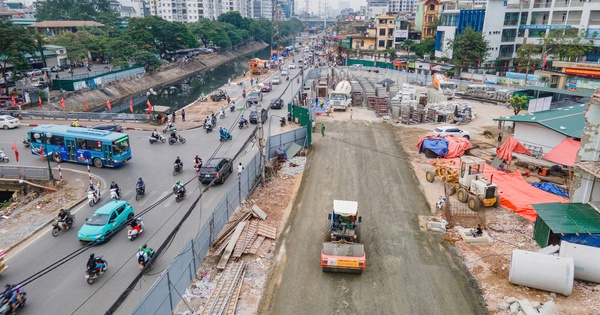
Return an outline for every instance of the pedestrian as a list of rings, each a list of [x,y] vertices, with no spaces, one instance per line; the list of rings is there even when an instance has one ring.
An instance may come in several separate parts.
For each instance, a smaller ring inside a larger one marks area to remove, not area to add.
[[[185,116],[186,112],[185,114],[185,109],[183,109],[181,110],[182,122],[185,122]]]
[[[316,124],[315,120],[312,120],[312,133],[314,133],[316,128]]]
[[[172,122],[173,117],[172,113],[169,113],[167,116],[167,122]]]
[[[244,168],[241,162],[240,162],[238,166],[237,165],[238,176],[241,176],[241,174],[244,169]]]
[[[324,137],[325,127],[324,123],[322,123],[321,127],[321,131],[322,137]]]
[[[246,72],[244,69],[243,71],[243,75],[245,78],[246,74]]]
[[[353,110],[351,107],[350,112],[350,119],[353,120]]]
[[[498,140],[498,146],[499,148],[502,141],[503,136],[502,133],[499,133],[497,140]]]
[[[172,123],[175,123],[176,119],[176,111],[173,112]]]
[[[254,79],[252,77],[250,80],[250,86],[252,87],[254,83]]]

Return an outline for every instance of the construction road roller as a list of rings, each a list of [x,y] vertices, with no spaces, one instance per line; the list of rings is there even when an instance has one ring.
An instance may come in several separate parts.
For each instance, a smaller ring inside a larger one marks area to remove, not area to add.
[[[358,203],[354,201],[334,200],[332,212],[328,214],[329,223],[327,233],[322,247],[321,256],[321,265],[324,272],[339,272],[362,273],[366,266],[366,256],[363,244],[360,243],[360,224],[363,220],[358,214]]]

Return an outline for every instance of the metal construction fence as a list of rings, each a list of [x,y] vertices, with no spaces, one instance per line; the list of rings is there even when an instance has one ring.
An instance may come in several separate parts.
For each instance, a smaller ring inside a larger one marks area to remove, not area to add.
[[[29,179],[49,179],[49,172],[47,167],[32,167],[20,166],[8,165],[6,166],[0,166],[0,178],[6,178]]]
[[[99,85],[111,82],[127,79],[134,77],[139,77],[145,74],[145,67],[137,67],[131,68],[121,69],[104,73],[104,69],[99,73],[97,72],[80,74],[60,79],[54,79],[52,82],[53,90],[59,90],[74,91],[86,88],[95,88]]]
[[[185,245],[176,257],[159,277],[138,304],[131,312],[135,315],[165,315],[170,314],[180,301],[186,289],[196,277],[196,273],[209,250],[210,246],[227,222],[232,214],[240,203],[251,194],[260,182],[260,154],[258,151],[237,177],[237,185],[233,185],[225,194],[213,210],[210,219],[203,225],[198,234]],[[295,143],[303,146],[306,136],[306,127],[270,137],[267,141],[267,160],[275,155],[275,148],[281,145]]]
[[[121,113],[103,112],[80,112],[58,111],[16,110],[3,110],[1,114],[11,115],[12,113],[19,114],[22,118],[37,119],[62,120],[77,120],[100,121],[110,121],[133,122],[148,122],[152,120],[152,115],[144,114]]]

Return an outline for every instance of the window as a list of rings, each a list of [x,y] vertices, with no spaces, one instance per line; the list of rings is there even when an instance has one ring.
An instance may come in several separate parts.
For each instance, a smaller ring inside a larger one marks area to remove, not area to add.
[[[380,40],[379,42],[378,40],[378,47],[385,47],[385,42],[384,40]]]
[[[116,211],[118,215],[121,215],[125,209],[125,205],[120,206],[119,209],[118,207]]]
[[[87,149],[87,147],[86,140],[84,139],[76,139],[76,147],[80,149]]]
[[[87,147],[88,150],[99,151],[101,151],[101,141],[87,140],[86,139],[85,143]]]
[[[117,212],[115,211],[113,211],[110,216],[109,223],[110,223],[114,222],[117,216]]]
[[[64,145],[64,138],[63,136],[59,136],[53,135],[50,140],[50,144],[55,145],[60,145],[60,146]]]
[[[379,31],[379,35],[380,35],[384,36],[386,32],[385,33],[385,29],[380,29]]]
[[[435,5],[430,5],[429,8],[430,12],[431,11],[435,10]]]
[[[519,13],[517,12],[515,13],[506,13],[504,19],[504,26],[516,26],[518,23]]]

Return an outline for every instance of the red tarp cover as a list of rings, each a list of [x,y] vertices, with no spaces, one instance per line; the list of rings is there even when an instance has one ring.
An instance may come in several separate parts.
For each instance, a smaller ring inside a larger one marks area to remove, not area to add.
[[[467,139],[462,137],[447,136],[443,137],[448,141],[448,152],[445,158],[453,158],[462,156],[465,152],[472,147],[472,143]]]
[[[581,142],[570,138],[567,138],[557,146],[545,155],[542,157],[545,159],[552,162],[567,166],[574,166],[575,161],[580,147]]]
[[[558,202],[567,203],[568,199],[546,192],[530,185],[522,176],[519,172],[509,173],[495,169],[489,165],[485,166],[484,177],[490,179],[491,175],[494,175],[492,180],[498,187],[502,206],[513,211],[522,217],[532,222],[535,221],[537,214],[531,205],[532,204]],[[458,168],[460,164],[460,159],[439,159],[440,162],[446,162],[447,165],[454,165]]]
[[[512,152],[530,155],[533,154],[526,148],[517,140],[513,137],[509,137],[502,146],[498,149],[496,151],[498,157],[505,160],[510,164],[512,157]]]

